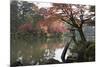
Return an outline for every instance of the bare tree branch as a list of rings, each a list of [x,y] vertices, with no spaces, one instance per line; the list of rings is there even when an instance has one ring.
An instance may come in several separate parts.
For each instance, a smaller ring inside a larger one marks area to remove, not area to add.
[[[75,27],[77,26],[73,24],[69,22],[69,21],[62,18],[60,19],[71,25],[74,27]]]

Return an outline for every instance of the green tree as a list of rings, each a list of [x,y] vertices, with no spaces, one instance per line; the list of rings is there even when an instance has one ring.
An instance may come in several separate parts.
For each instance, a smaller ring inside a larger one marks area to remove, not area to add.
[[[12,31],[16,32],[19,30],[17,28],[21,25],[27,23],[32,23],[32,27],[33,25],[34,29],[37,22],[38,21],[43,18],[39,13],[39,11],[38,6],[37,6],[33,3],[25,1],[11,1],[11,6],[10,4],[11,8],[11,33]]]
[[[18,21],[18,4],[17,6],[18,2],[19,1],[14,0],[16,1],[11,1],[10,6],[10,19],[11,23],[10,21],[11,25],[11,32],[16,32],[17,31]]]

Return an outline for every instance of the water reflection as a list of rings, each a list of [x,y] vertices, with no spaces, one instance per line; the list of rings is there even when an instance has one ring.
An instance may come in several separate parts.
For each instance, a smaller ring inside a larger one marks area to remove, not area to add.
[[[64,48],[59,48],[55,50],[55,54],[54,59],[56,59],[60,61],[61,62],[62,62],[61,58],[61,54],[62,54]]]
[[[65,44],[64,43],[63,39],[55,38],[44,39],[40,38],[32,39],[28,38],[24,39],[17,39],[19,38],[13,39],[12,37],[11,46],[11,64],[12,64],[17,61],[21,61],[23,64],[34,64],[34,63],[38,64],[43,61],[46,60],[54,58],[55,59],[61,62],[61,57],[60,59],[61,55],[61,54],[63,50]]]
[[[62,62],[61,57],[63,51],[65,46],[69,41],[70,43],[71,37],[72,36],[68,36],[72,34],[69,34],[71,33],[67,34],[67,36],[60,38],[55,37],[57,38],[37,38],[30,36],[32,37],[23,37],[25,38],[21,37],[17,37],[15,36],[11,38],[11,65],[12,65],[17,62],[19,63],[17,64],[21,64],[22,63],[24,65],[32,65],[36,64],[34,65],[38,64],[36,65],[41,64],[47,64],[49,63],[54,64],[55,62],[57,63]],[[91,34],[90,31],[86,29],[86,31],[84,28],[84,31],[86,38],[88,41],[92,41],[96,39],[95,38],[94,27],[92,32],[91,30]],[[70,44],[66,54],[65,59],[69,57],[68,56],[72,55],[73,56],[77,56],[77,52],[76,55],[74,52],[73,55],[70,49],[73,49],[75,46],[75,44],[72,40],[71,44]],[[75,34],[76,32],[76,39],[78,40],[80,39],[79,36],[78,32],[76,30]],[[46,61],[48,60],[51,62]]]

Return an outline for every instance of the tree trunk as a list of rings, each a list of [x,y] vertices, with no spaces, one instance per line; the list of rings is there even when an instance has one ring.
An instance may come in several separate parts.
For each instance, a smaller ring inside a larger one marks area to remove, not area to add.
[[[79,62],[83,62],[84,60],[84,50],[85,50],[87,45],[87,41],[83,32],[82,28],[78,28],[78,31],[80,35],[82,43],[80,44],[84,45],[80,51],[78,53],[78,60]]]
[[[69,42],[66,44],[62,53],[61,58],[64,63],[66,63],[66,58],[65,60],[66,53],[70,44],[72,40],[71,38],[70,42]]]
[[[78,28],[78,31],[80,35],[81,39],[81,41],[86,42],[87,42],[87,41],[83,32],[82,28]]]

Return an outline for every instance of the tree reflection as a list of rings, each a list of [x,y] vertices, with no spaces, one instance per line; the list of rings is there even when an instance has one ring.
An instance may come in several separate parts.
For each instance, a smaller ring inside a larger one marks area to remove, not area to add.
[[[11,54],[12,61],[11,59],[11,64],[15,63],[16,61],[19,62],[19,61],[25,65],[34,64],[39,64],[37,63],[42,64],[44,64],[42,63],[46,60],[50,60],[51,58],[53,62],[53,58],[55,57],[55,50],[61,48],[65,47],[64,46],[63,41],[61,40],[52,38],[48,40],[40,39],[33,39],[27,38],[27,40],[21,39],[15,39],[17,40],[12,39],[11,43],[12,42],[11,48],[12,46],[13,50],[12,48],[11,51],[12,56]]]

